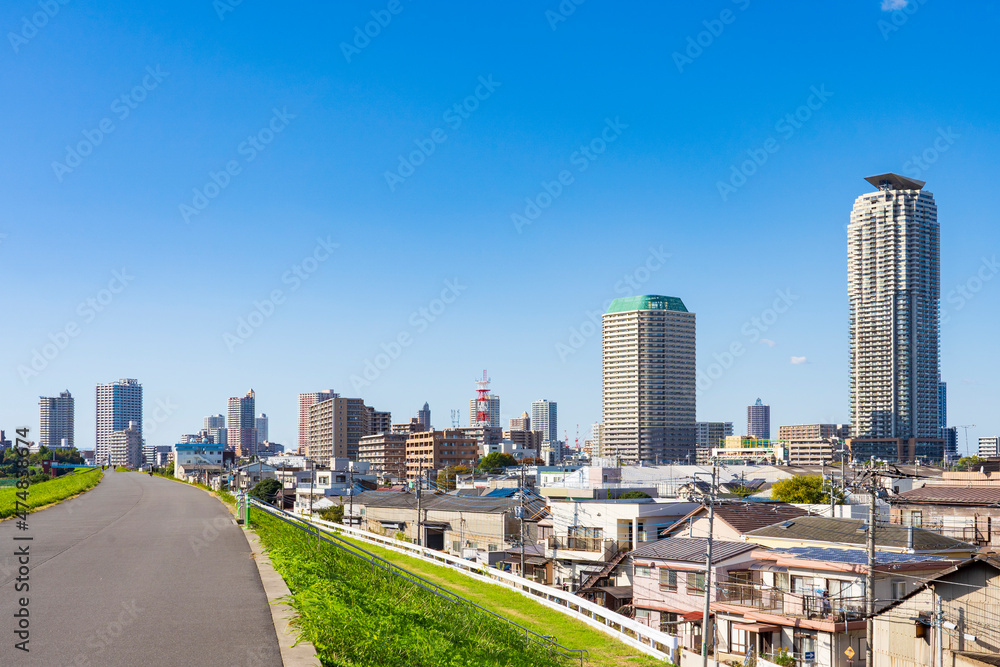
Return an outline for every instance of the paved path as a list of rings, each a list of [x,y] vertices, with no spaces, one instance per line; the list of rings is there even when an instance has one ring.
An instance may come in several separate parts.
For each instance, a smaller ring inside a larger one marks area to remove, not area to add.
[[[144,474],[106,472],[102,483],[81,496],[28,516],[30,531],[18,531],[14,520],[0,522],[0,663],[3,667],[27,665],[50,667],[143,667],[203,665],[215,667],[281,667],[278,643],[264,591],[246,539],[221,502],[195,487]],[[15,649],[18,598],[29,597],[30,654]],[[17,564],[14,552],[23,544],[30,544],[30,592],[16,592]],[[32,542],[14,542],[14,536],[32,535]]]

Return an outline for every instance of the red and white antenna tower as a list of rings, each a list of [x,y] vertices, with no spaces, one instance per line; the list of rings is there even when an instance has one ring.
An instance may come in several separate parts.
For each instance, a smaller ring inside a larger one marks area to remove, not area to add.
[[[477,409],[476,426],[489,426],[490,419],[489,414],[489,385],[490,381],[487,376],[487,372],[484,368],[482,380],[476,380],[477,390],[477,394],[476,405]]]

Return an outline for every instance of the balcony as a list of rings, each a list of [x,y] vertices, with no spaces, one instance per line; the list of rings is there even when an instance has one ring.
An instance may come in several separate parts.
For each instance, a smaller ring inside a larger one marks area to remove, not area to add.
[[[766,587],[753,583],[730,581],[721,581],[718,585],[718,594],[716,602],[747,607],[758,611],[796,618],[833,621],[839,623],[864,619],[865,600],[862,596],[849,597],[843,596],[824,596],[813,594],[795,593]]]

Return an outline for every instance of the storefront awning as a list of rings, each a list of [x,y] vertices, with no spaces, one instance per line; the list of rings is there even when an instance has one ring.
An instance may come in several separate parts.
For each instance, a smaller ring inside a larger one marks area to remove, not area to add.
[[[780,626],[768,624],[756,623],[733,623],[732,628],[742,630],[749,632],[757,633],[774,632],[780,630]]]

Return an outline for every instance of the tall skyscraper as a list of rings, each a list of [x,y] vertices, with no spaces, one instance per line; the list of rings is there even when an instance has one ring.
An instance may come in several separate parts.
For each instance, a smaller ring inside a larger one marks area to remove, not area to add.
[[[95,461],[100,465],[108,463],[112,434],[117,431],[123,431],[129,428],[130,422],[135,422],[135,430],[141,441],[142,427],[142,385],[135,379],[120,379],[114,383],[96,385],[96,418]]]
[[[323,400],[339,397],[337,393],[332,390],[322,390],[324,391],[301,393],[299,395],[299,410],[298,443],[299,449],[304,452],[308,450],[310,440],[309,429],[310,420],[309,411],[311,406]]]
[[[431,414],[429,405],[426,401],[422,409],[418,411],[418,415],[417,418],[419,423],[423,426],[423,430],[427,431],[431,430]]]
[[[491,427],[502,427],[500,415],[500,397],[491,393],[488,397],[488,412],[489,420],[487,425]],[[476,399],[470,399],[470,417],[469,426],[477,426],[477,410],[478,408]]]
[[[543,442],[550,442],[554,445],[558,440],[557,402],[541,399],[532,402],[530,419],[531,425],[531,430],[541,431]]]
[[[759,397],[754,404],[747,407],[747,436],[751,438],[765,440],[770,440],[770,406],[763,404]]]
[[[348,458],[358,461],[359,443],[360,439],[371,434],[369,422],[370,414],[369,409],[360,398],[343,398],[338,396],[327,398],[312,405],[309,409],[310,429],[309,457],[318,462],[328,464],[330,457]]]
[[[256,440],[258,446],[269,439],[268,430],[268,418],[266,414],[262,413],[257,417],[255,418]]]
[[[848,228],[848,283],[850,314],[850,377],[851,451],[856,458],[875,456],[894,462],[910,462],[916,457],[926,460],[942,460],[943,450],[939,417],[939,336],[940,268],[939,231],[936,205],[932,194],[923,190],[924,182],[888,172],[865,179],[877,190],[860,196],[855,201]]]
[[[624,462],[666,463],[695,457],[696,419],[696,319],[679,298],[654,295],[614,299],[603,316],[602,327],[603,359],[603,421],[602,456],[615,456]]]
[[[67,446],[71,448],[75,446],[74,407],[74,399],[68,390],[61,393],[56,397],[40,397],[39,403],[40,415],[39,444],[50,448],[62,446],[64,439]]]
[[[238,457],[248,457],[256,454],[257,444],[255,416],[255,395],[252,389],[243,397],[231,397],[228,401],[228,428],[227,432],[228,444],[234,448]]]
[[[205,416],[203,427],[208,433],[214,444],[227,445],[228,441],[226,425],[226,418],[223,414]]]

